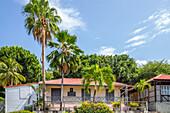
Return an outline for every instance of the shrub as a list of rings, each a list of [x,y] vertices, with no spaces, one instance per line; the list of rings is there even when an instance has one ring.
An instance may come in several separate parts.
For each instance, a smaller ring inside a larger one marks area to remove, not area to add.
[[[102,103],[94,103],[86,101],[84,102],[83,102],[81,106],[77,108],[77,112],[80,113],[113,113],[112,109],[111,111],[110,109],[106,104]]]
[[[26,110],[18,110],[20,111],[15,111],[9,113],[33,113],[33,112]]]
[[[112,106],[115,107],[120,107],[120,102],[111,102]]]
[[[138,107],[139,105],[139,104],[134,102],[130,102],[129,105],[131,107]]]

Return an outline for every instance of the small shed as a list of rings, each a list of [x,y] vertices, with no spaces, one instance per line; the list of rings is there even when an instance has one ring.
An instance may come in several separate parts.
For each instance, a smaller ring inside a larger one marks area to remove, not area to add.
[[[20,84],[22,85],[9,86],[5,87],[5,112],[7,113],[13,111],[24,110],[24,106],[32,105],[33,100],[36,100],[36,95],[34,91],[29,85],[30,84]],[[39,85],[36,83],[29,83],[35,87],[36,87]]]

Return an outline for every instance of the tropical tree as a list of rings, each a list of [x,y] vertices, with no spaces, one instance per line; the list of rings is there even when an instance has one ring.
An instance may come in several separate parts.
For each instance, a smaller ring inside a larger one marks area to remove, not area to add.
[[[60,15],[59,17],[57,14],[57,10],[54,8],[50,8],[49,6],[49,2],[45,0],[30,0],[30,2],[29,3],[25,5],[24,10],[22,13],[26,16],[25,22],[25,26],[28,32],[28,35],[33,34],[34,38],[38,43],[42,44],[42,70],[43,80],[43,84],[45,84],[45,45],[48,43],[46,42],[52,38],[51,32],[52,34],[56,34],[56,33],[59,29],[57,25],[57,23],[60,23],[61,21]],[[43,92],[43,108],[45,108],[45,87],[44,85]]]
[[[40,71],[41,73],[41,65],[40,65],[36,55],[31,53],[29,50],[22,49],[24,48],[22,47],[14,46],[8,47],[10,46],[4,46],[0,48],[0,58],[2,57],[11,58],[17,61],[23,68],[22,72],[19,73],[24,76],[26,78],[26,82],[21,81],[23,82],[21,83],[28,83],[37,82],[39,78],[40,74],[41,75]],[[0,60],[1,62],[1,58]]]
[[[48,61],[50,61],[50,67],[57,69],[59,69],[59,74],[60,72],[62,76],[61,89],[61,98],[60,109],[62,108],[63,94],[63,82],[64,76],[70,73],[70,71],[74,72],[77,71],[78,68],[80,63],[80,60],[78,55],[79,55],[84,52],[76,46],[76,42],[77,38],[74,34],[73,36],[68,33],[68,31],[64,30],[59,32],[58,32],[56,36],[58,40],[58,42],[54,42],[50,41],[48,45],[49,46],[52,48],[56,48],[56,50],[52,51],[47,57]]]
[[[6,85],[11,85],[11,86],[15,84],[15,85],[20,84],[21,84],[21,81],[24,81],[25,83],[26,80],[24,76],[19,73],[20,72],[21,72],[23,68],[22,67],[17,61],[11,58],[7,58],[3,57],[2,59],[1,57],[0,68],[0,84],[4,87],[8,86]]]
[[[145,79],[141,80],[139,80],[141,81],[135,84],[135,89],[137,89],[139,93],[139,96],[141,91],[144,96],[144,92],[146,88],[150,89],[151,88],[151,84],[146,82],[146,80]]]
[[[36,94],[37,99],[37,103],[36,103],[38,108],[39,104],[40,96],[40,92],[41,93],[43,88],[43,84],[39,84],[38,86],[30,85],[29,86],[33,89]],[[31,99],[32,94],[30,97]]]
[[[85,75],[83,77],[83,84],[85,88],[85,91],[89,93],[89,90],[88,89],[91,83],[94,82],[95,86],[94,89],[93,102],[95,102],[95,96],[97,91],[101,91],[99,90],[103,87],[103,83],[106,83],[108,87],[108,92],[110,92],[114,89],[114,85],[113,82],[115,82],[115,75],[112,74],[112,69],[108,67],[100,68],[99,69],[99,65],[95,64],[97,65],[93,65],[90,67],[85,69],[84,72],[85,70]]]

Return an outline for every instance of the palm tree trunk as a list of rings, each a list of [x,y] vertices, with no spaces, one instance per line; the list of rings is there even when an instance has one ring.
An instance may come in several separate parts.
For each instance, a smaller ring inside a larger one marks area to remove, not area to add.
[[[43,38],[42,42],[43,40],[42,47],[42,69],[43,81],[43,85],[44,83],[43,88],[43,111],[45,107],[45,31],[43,26],[42,31]]]
[[[11,77],[11,84],[9,85],[13,86],[13,81]]]
[[[60,110],[62,110],[63,97],[63,84],[64,74],[63,70],[64,72],[63,68],[61,69],[62,71],[61,70],[62,75],[61,88],[61,97],[60,106]]]
[[[95,102],[96,90],[94,90],[93,100],[93,104]]]

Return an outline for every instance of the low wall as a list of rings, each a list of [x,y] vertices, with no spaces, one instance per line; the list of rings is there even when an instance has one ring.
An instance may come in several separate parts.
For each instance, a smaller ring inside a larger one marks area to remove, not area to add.
[[[170,103],[156,103],[156,111],[163,113],[170,113]]]

